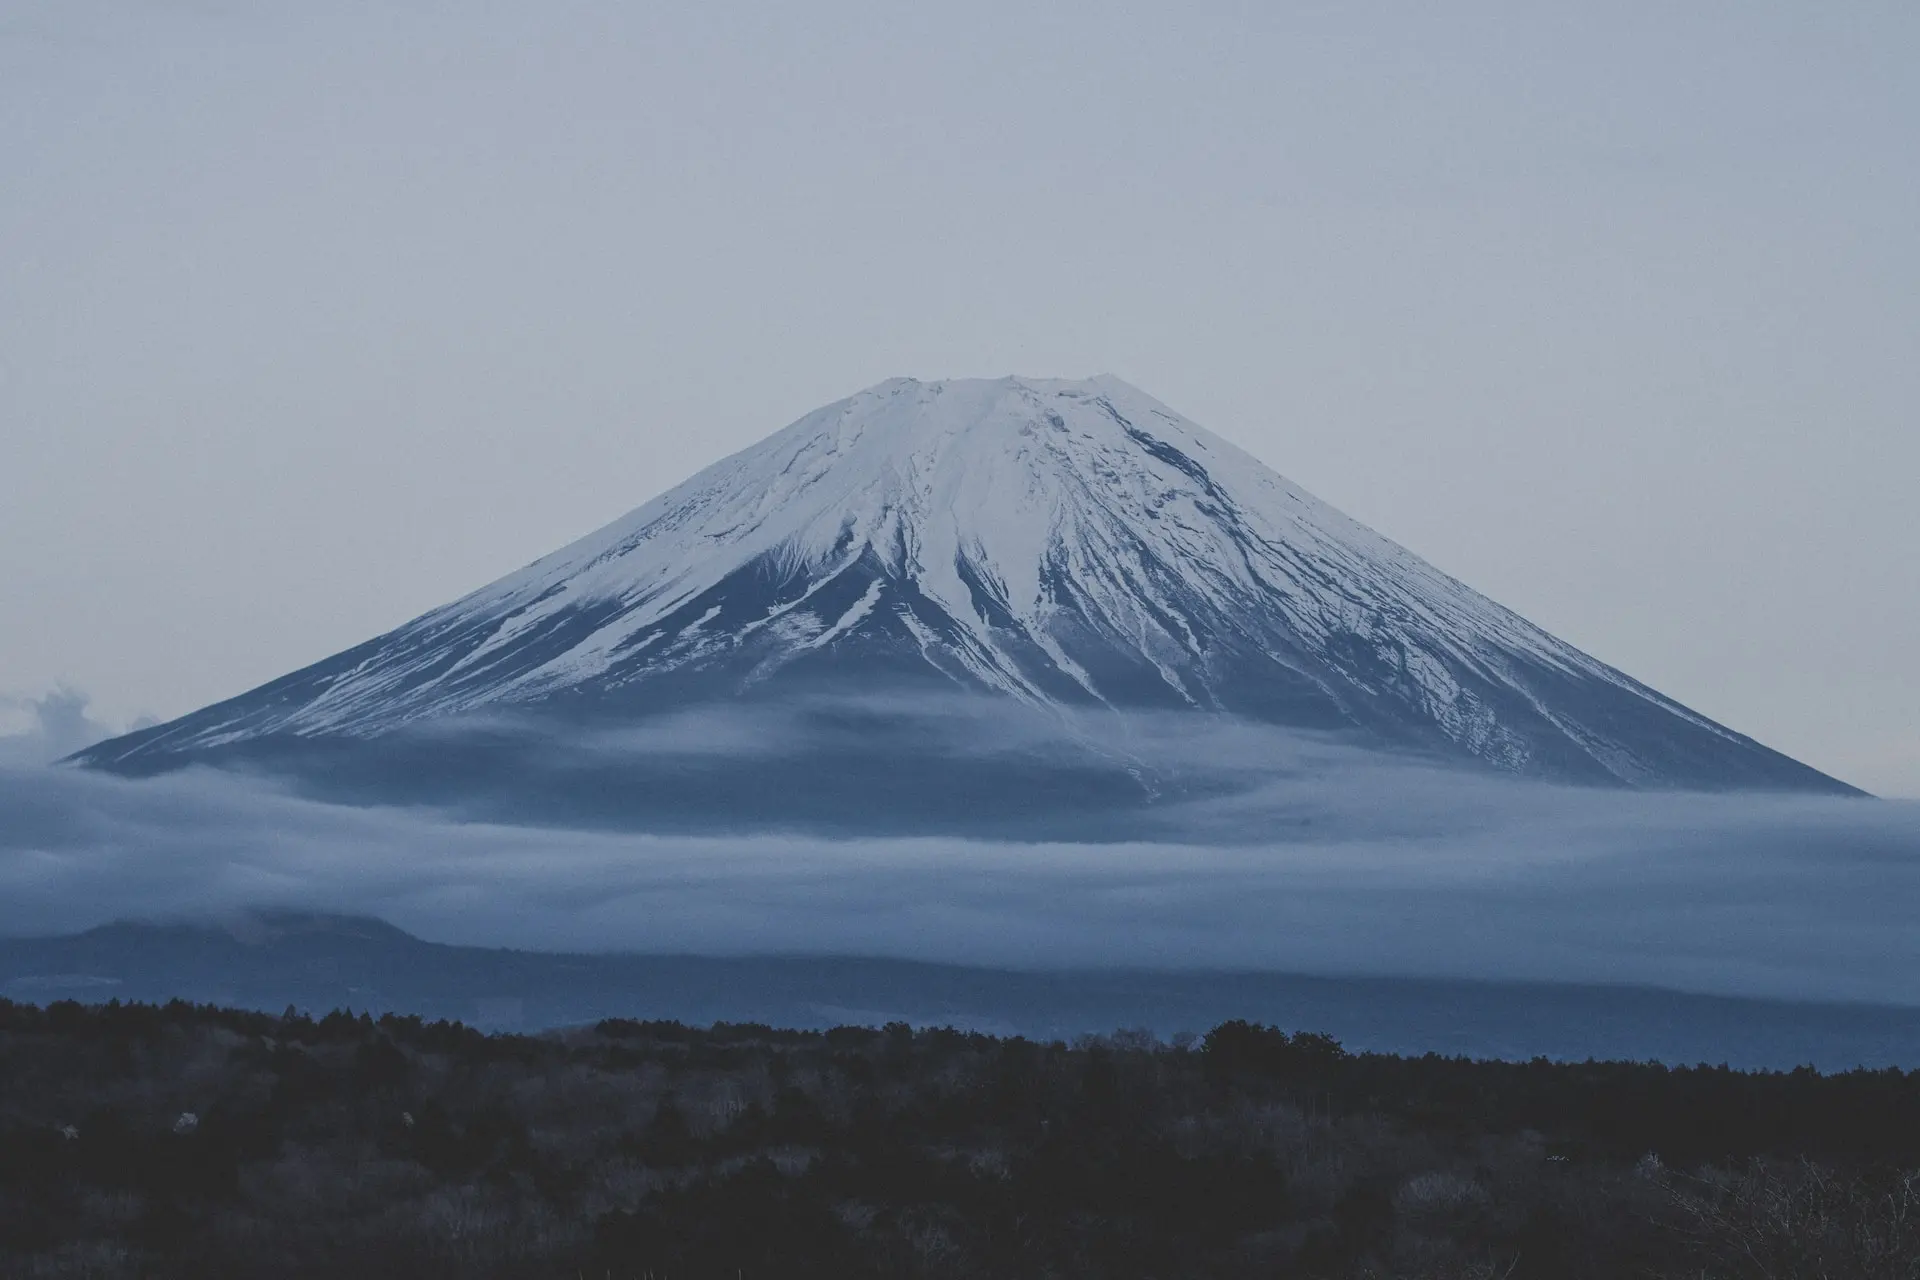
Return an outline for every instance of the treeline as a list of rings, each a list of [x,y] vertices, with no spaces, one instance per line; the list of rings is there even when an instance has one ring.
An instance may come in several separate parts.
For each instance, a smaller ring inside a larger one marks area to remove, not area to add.
[[[1920,1277],[1920,1072],[1770,1073],[1626,1063],[1506,1063],[1348,1053],[1333,1039],[1233,1021],[1170,1046],[1141,1031],[1047,1043],[896,1025],[815,1032],[617,1020],[549,1036],[507,1036],[404,1017],[269,1015],[189,1005],[0,1004],[0,1272],[18,1276],[703,1277],[1621,1277]]]

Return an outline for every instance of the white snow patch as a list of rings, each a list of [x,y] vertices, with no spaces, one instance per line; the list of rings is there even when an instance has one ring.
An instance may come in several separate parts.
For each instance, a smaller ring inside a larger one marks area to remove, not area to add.
[[[875,578],[860,598],[854,602],[834,624],[806,644],[806,648],[822,648],[853,629],[861,621],[870,614],[880,598],[885,584],[883,579]]]

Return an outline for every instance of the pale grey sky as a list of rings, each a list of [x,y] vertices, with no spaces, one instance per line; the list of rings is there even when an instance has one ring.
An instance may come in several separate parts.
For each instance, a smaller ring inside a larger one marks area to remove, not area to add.
[[[1874,791],[1920,796],[1920,414],[1920,8],[1907,1],[1013,4],[430,3],[0,0],[0,692],[30,696],[63,679],[93,693],[105,717],[180,713],[357,642],[543,553],[814,407],[889,376],[1118,373],[1533,620],[1710,715]]]

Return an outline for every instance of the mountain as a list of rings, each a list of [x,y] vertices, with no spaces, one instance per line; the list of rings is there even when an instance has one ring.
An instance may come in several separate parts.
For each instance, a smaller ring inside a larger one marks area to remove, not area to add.
[[[81,762],[127,771],[325,746],[337,762],[352,744],[437,733],[519,712],[551,725],[646,725],[673,711],[886,696],[900,703],[965,693],[1079,726],[1130,723],[1151,712],[1210,714],[1562,781],[1661,788],[1851,791],[1849,787],[1694,712],[1541,630],[1290,483],[1244,452],[1118,379],[889,381],[816,411],[577,542],[396,630],[238,697],[83,752]]]

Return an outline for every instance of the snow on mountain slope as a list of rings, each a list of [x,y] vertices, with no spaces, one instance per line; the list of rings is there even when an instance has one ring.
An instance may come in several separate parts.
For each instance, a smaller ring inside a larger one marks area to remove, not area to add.
[[[366,737],[464,712],[518,706],[619,712],[879,683],[996,692],[1039,707],[1185,708],[1358,735],[1367,742],[1460,754],[1515,773],[1630,785],[1844,789],[1843,785],[1696,714],[1542,631],[1296,487],[1250,456],[1119,380],[892,380],[816,411],[553,555],[375,640],[230,701],[87,752],[85,761],[119,767],[271,737]]]

